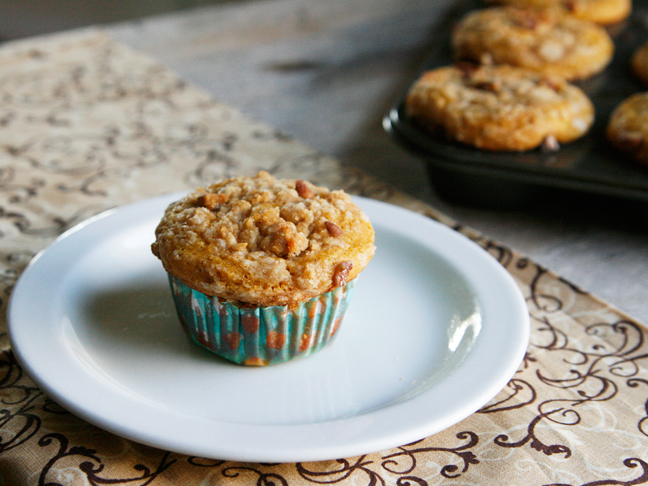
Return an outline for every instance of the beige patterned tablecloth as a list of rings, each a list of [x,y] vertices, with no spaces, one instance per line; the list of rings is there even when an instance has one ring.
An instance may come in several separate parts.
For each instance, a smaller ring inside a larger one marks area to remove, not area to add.
[[[0,324],[0,485],[222,485],[254,484],[435,485],[577,485],[648,484],[648,335],[642,325],[519,254],[445,217],[432,208],[411,199],[212,99],[208,94],[182,81],[165,67],[117,43],[101,31],[89,30],[5,44],[0,50],[0,297],[3,315]],[[411,444],[365,456],[313,463],[281,464],[247,464],[191,457],[144,446],[115,436],[86,423],[59,407],[32,383],[13,357],[4,319],[11,290],[28,261],[65,229],[107,208],[172,191],[189,189],[229,175],[254,173],[262,167],[281,177],[297,177],[408,207],[451,226],[481,244],[514,276],[527,300],[531,318],[531,340],[526,357],[508,386],[484,408],[446,431]]]

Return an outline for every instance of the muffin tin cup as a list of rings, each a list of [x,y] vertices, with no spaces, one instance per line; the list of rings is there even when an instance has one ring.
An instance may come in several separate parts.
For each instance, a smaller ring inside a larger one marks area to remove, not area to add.
[[[280,363],[312,354],[331,343],[336,335],[353,294],[355,279],[345,285],[295,306],[277,306],[250,308],[242,308],[228,302],[222,302],[216,297],[206,295],[189,287],[169,273],[169,278],[178,316],[187,335],[199,345],[228,360],[240,365],[261,366]]]

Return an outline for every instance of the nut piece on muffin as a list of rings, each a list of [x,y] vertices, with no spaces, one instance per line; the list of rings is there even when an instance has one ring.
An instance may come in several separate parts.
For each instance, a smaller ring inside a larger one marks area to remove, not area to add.
[[[602,71],[609,64],[614,51],[614,44],[605,29],[593,23],[579,19],[558,9],[540,9],[508,6],[496,7],[470,12],[460,21],[453,33],[452,44],[457,59],[485,64],[507,64],[530,69],[546,75],[563,77],[568,80],[584,79]]]
[[[304,180],[279,180],[262,170],[254,177],[235,177],[196,190],[169,206],[156,229],[152,251],[161,261],[169,276],[178,314],[186,331],[196,342],[216,353],[239,364],[262,365],[281,362],[316,351],[329,342],[337,331],[349,301],[357,277],[374,255],[374,231],[368,218],[346,193],[316,186]]]
[[[583,91],[559,77],[551,78],[526,69],[504,65],[478,66],[470,64],[459,64],[435,69],[424,73],[409,90],[404,104],[407,115],[440,136],[481,149],[497,151],[523,151],[544,147],[554,150],[559,144],[570,142],[584,135],[594,122],[594,105]]]

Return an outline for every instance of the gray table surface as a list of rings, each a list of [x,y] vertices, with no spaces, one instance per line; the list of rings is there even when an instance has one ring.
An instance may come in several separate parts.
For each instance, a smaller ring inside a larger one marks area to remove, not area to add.
[[[648,217],[636,218],[632,203],[622,208],[577,203],[578,199],[552,204],[550,208],[497,210],[462,206],[443,201],[435,193],[423,162],[396,144],[383,130],[381,118],[410,82],[437,40],[433,35],[451,2],[443,0],[337,0],[317,1],[295,0],[258,0],[232,2],[111,25],[107,28],[118,40],[160,60],[184,78],[210,91],[214,97],[307,143],[318,150],[359,168],[411,195],[425,201],[457,220],[524,254],[642,322],[648,323]]]

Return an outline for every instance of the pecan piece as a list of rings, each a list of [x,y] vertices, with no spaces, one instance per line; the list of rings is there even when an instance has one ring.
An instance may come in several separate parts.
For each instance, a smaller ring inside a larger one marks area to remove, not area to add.
[[[528,10],[522,9],[520,10],[514,11],[514,22],[520,27],[524,29],[530,30],[534,30],[538,27],[539,23],[538,17]]]
[[[208,193],[200,196],[197,200],[197,204],[208,209],[212,211],[216,209],[221,205],[225,203],[229,200],[229,195],[222,193]]]
[[[544,138],[541,144],[541,150],[544,152],[554,152],[560,150],[560,144],[556,138],[556,137],[552,135],[548,135],[548,136]]]
[[[463,79],[470,79],[475,72],[479,70],[479,66],[471,62],[461,61],[456,64],[456,66],[461,72]]]
[[[559,81],[554,78],[547,77],[543,77],[538,81],[538,85],[547,87],[553,90],[557,93],[561,91],[561,85]]]
[[[332,280],[334,287],[341,287],[345,285],[350,272],[353,267],[352,261],[345,261],[338,264],[335,269]]]
[[[299,196],[305,199],[313,198],[314,194],[311,189],[304,180],[300,179],[298,179],[295,184],[295,188]]]
[[[325,221],[325,226],[330,236],[334,237],[338,237],[342,235],[343,231],[335,224],[329,221]]]
[[[475,81],[471,83],[471,87],[479,90],[492,92],[496,93],[502,89],[502,85],[501,81],[496,79],[486,80]]]
[[[567,0],[563,2],[564,7],[570,12],[572,13],[576,12],[578,6],[576,0]]]

